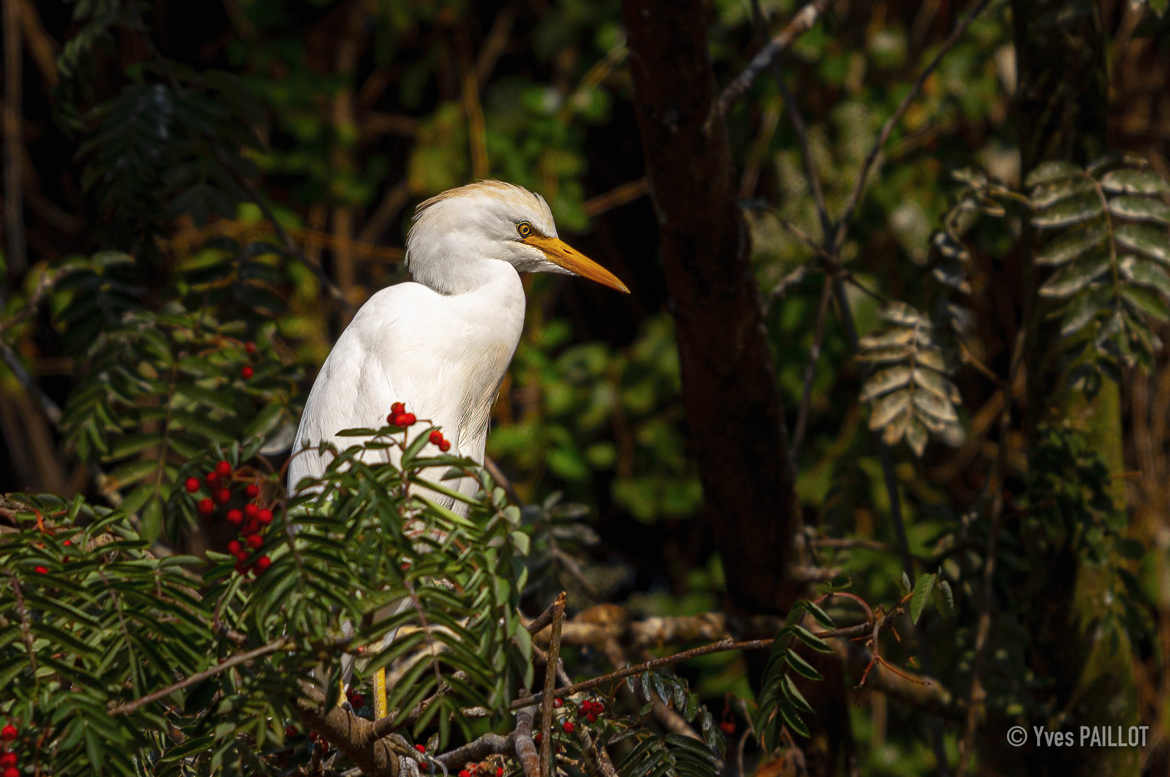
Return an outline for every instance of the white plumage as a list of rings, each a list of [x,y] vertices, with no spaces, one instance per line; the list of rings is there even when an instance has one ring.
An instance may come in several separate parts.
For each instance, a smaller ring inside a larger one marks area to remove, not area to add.
[[[299,424],[288,474],[290,493],[303,477],[321,475],[329,460],[314,449],[321,440],[331,441],[340,451],[353,440],[334,436],[344,428],[381,426],[393,402],[404,401],[408,410],[439,425],[455,452],[482,462],[491,405],[520,338],[524,319],[525,297],[518,273],[543,271],[576,274],[628,293],[628,289],[613,275],[559,240],[550,209],[542,197],[517,186],[496,181],[484,181],[445,191],[418,206],[407,240],[407,266],[414,280],[380,290],[363,305],[338,340],[316,378]]]

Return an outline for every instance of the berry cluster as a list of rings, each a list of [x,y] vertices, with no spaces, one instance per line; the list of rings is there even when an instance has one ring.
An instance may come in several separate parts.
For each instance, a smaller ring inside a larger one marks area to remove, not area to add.
[[[603,702],[593,699],[586,699],[579,704],[575,711],[578,721],[588,724],[595,723],[606,708]],[[560,726],[565,733],[571,734],[575,731],[578,724],[570,719],[565,719]],[[560,698],[554,698],[553,707],[560,710],[564,705],[564,701]],[[533,738],[538,745],[542,737],[538,731]]]
[[[504,771],[503,766],[486,761],[481,762],[469,762],[465,764],[463,769],[458,772],[458,777],[503,777]]]
[[[240,375],[245,380],[250,380],[254,374],[254,368],[250,365],[244,365],[241,369]],[[255,355],[257,348],[254,342],[249,341],[245,343],[245,351],[250,355]]]
[[[194,494],[205,488],[212,494],[197,501],[197,510],[202,516],[211,517],[220,508],[227,508],[223,518],[239,528],[239,537],[230,541],[226,549],[237,559],[235,570],[240,574],[265,572],[271,565],[271,559],[265,554],[252,559],[252,551],[258,551],[264,544],[262,533],[273,520],[272,510],[255,501],[260,495],[260,487],[254,483],[246,483],[243,493],[246,501],[240,506],[230,505],[233,501],[233,468],[227,460],[220,460],[212,471],[208,472],[202,481],[194,477],[187,478],[185,488],[188,493]]]
[[[578,713],[588,723],[594,723],[604,711],[605,707],[604,703],[598,700],[586,699],[579,704]]]
[[[386,418],[387,423],[393,426],[408,428],[418,421],[414,413],[407,412],[403,402],[394,402],[391,406],[391,411]],[[438,447],[443,452],[447,452],[451,446],[450,441],[445,439],[440,429],[434,429],[430,433],[428,438],[430,442]]]
[[[4,769],[0,773],[0,777],[19,777],[20,772],[18,768],[18,758],[16,752],[9,750],[5,750],[0,756],[0,766]],[[2,740],[5,748],[18,737],[19,733],[17,727],[8,722],[0,731],[0,740]]]

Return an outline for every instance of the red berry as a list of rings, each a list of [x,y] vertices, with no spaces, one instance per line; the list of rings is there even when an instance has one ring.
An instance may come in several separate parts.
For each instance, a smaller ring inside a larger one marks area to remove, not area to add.
[[[238,562],[245,562],[248,557],[248,551],[241,549],[238,553],[233,554],[237,559]]]
[[[567,733],[572,733],[575,729],[575,724],[571,721],[565,721],[562,726],[563,730]]]
[[[391,406],[391,414],[394,415],[401,414],[405,412],[405,407],[404,403],[400,402],[394,402]]]
[[[255,343],[251,341],[247,341],[244,346],[247,353],[252,354],[256,352],[257,348]]]
[[[230,475],[232,471],[231,464],[225,460],[221,460],[217,462],[215,470],[219,475],[224,476]]]
[[[415,750],[421,753],[425,753],[426,749],[424,745],[420,744],[413,745]]]
[[[0,739],[7,741],[11,741],[16,739],[18,735],[18,730],[13,724],[7,724],[0,731]]]
[[[403,413],[402,416],[403,426],[409,426],[413,425],[417,421],[416,416],[412,413]]]
[[[252,366],[246,365],[241,368],[241,377],[246,380],[248,380],[252,378],[254,374],[254,370]]]
[[[225,488],[221,488],[216,491],[215,495],[215,499],[219,504],[224,504],[231,500],[231,493],[229,489]]]
[[[16,766],[17,762],[17,755],[13,752],[7,752],[0,756],[0,766],[8,767],[11,766]]]
[[[442,432],[436,429],[431,431],[429,435],[429,441],[433,444],[437,445],[441,445],[443,438]]]
[[[259,518],[253,518],[248,520],[241,530],[242,535],[249,536],[258,534],[260,530]]]
[[[396,413],[388,417],[388,422],[393,426],[405,426],[405,413]]]
[[[248,484],[246,487],[245,492],[248,498],[254,498],[258,496],[260,492],[259,486],[255,484]]]
[[[262,555],[256,562],[256,568],[261,572],[266,571],[271,565],[271,559],[266,555]],[[357,706],[361,706],[359,703]]]
[[[597,719],[597,715],[591,712],[585,716],[588,723],[594,723]]]
[[[248,546],[254,549],[260,548],[263,544],[263,538],[258,534],[252,534],[245,539]]]
[[[471,777],[471,773],[468,769],[463,769],[458,772],[458,777]]]
[[[249,570],[249,566],[245,562],[242,557],[235,566],[235,570],[237,573],[242,575],[247,573]]]
[[[496,777],[503,777],[504,772],[504,768],[501,766],[497,768],[496,773]]]
[[[2,774],[2,777],[20,777],[20,773],[18,769],[14,766],[10,766],[5,768]]]
[[[185,482],[185,488],[187,492],[192,493],[196,491],[200,488],[200,482],[197,478],[193,477],[188,477]]]
[[[198,503],[198,512],[204,516],[211,515],[214,511],[215,505],[212,499],[208,498],[203,498]]]
[[[239,509],[234,508],[227,511],[226,518],[231,524],[240,524],[243,520],[243,514]]]
[[[48,574],[48,569],[42,565],[38,565],[34,567],[34,571],[39,574]]]
[[[250,519],[254,518],[258,518],[260,509],[255,503],[250,503],[245,506],[244,510],[244,514]]]
[[[724,721],[720,723],[720,727],[725,734],[730,735],[734,735],[736,728],[735,723],[731,721]]]
[[[553,704],[554,708],[559,708],[563,706],[563,699],[559,698],[554,698]]]
[[[271,510],[265,508],[259,510],[257,518],[260,523],[264,525],[270,524],[274,518]]]
[[[439,445],[441,451],[445,452],[449,450],[451,446],[450,442],[448,440],[444,439]]]
[[[213,487],[217,485],[219,479],[219,475],[216,472],[212,471],[205,476],[205,480],[208,485]]]
[[[364,706],[365,700],[363,695],[359,693],[354,693],[349,695],[349,701],[353,707],[358,708]]]
[[[239,554],[242,548],[241,543],[237,540],[233,539],[228,543],[227,548],[230,554],[234,556]]]

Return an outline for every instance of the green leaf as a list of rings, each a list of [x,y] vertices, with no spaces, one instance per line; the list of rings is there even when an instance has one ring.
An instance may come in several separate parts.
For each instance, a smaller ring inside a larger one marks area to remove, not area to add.
[[[936,598],[938,601],[938,608],[941,613],[949,617],[953,617],[956,611],[954,597],[951,586],[947,580],[943,579],[938,581],[936,589]]]
[[[1164,179],[1154,171],[1146,169],[1120,169],[1109,172],[1101,178],[1101,186],[1108,191],[1127,194],[1158,195],[1170,191],[1170,187]]]
[[[1031,187],[1046,184],[1073,177],[1078,177],[1084,174],[1082,169],[1074,164],[1062,161],[1049,161],[1037,165],[1027,177],[1024,185]]]
[[[1101,303],[1098,295],[1090,289],[1079,294],[1065,306],[1060,331],[1062,336],[1069,336],[1080,330],[1088,323],[1094,319],[1101,309]]]
[[[1076,229],[1063,232],[1047,244],[1042,251],[1036,254],[1034,260],[1036,264],[1052,266],[1059,266],[1089,251],[1102,245],[1108,237],[1108,231],[1104,224],[1095,224],[1086,229]]]
[[[1086,224],[1103,214],[1103,202],[1097,194],[1093,192],[1076,196],[1060,201],[1054,205],[1033,212],[1032,222],[1035,227],[1042,229],[1068,226],[1075,224]]]
[[[909,390],[903,390],[884,396],[874,403],[869,423],[869,428],[876,429],[886,427],[909,408],[913,392]]]
[[[117,468],[107,476],[107,484],[110,488],[121,489],[155,473],[160,465],[159,461],[155,459],[139,459],[123,465]]]
[[[868,401],[901,387],[909,383],[913,375],[911,368],[904,366],[897,366],[878,371],[866,381],[860,396],[860,401]]]
[[[1162,267],[1152,261],[1130,255],[1121,258],[1120,266],[1123,276],[1132,283],[1158,291],[1163,295],[1170,298],[1170,277]]]
[[[926,605],[929,601],[937,578],[935,574],[925,573],[918,576],[916,580],[909,604],[909,613],[913,623],[917,623]]]
[[[1170,312],[1164,299],[1155,292],[1139,286],[1127,286],[1122,289],[1121,293],[1122,297],[1134,312],[1148,316],[1160,322],[1164,322],[1170,319]]]
[[[816,681],[820,681],[822,677],[821,673],[794,650],[792,648],[788,648],[785,654],[785,660],[789,667],[798,674],[808,679]]]
[[[821,638],[817,636],[804,627],[798,624],[794,624],[790,627],[794,636],[802,642],[817,651],[827,653],[832,652],[831,646]]]
[[[1030,196],[1030,202],[1033,209],[1042,210],[1049,208],[1057,203],[1079,195],[1091,194],[1096,198],[1095,193],[1096,187],[1093,181],[1082,178],[1072,178],[1041,185],[1034,188]]]
[[[1155,222],[1163,224],[1170,224],[1170,206],[1164,202],[1147,197],[1125,196],[1118,196],[1110,199],[1108,205],[1111,212],[1118,216],[1135,220]]]
[[[1136,251],[1165,265],[1170,267],[1170,238],[1167,237],[1166,230],[1157,228],[1142,224],[1124,224],[1115,231],[1115,238],[1119,244]]]
[[[1070,297],[1086,288],[1090,284],[1110,270],[1111,262],[1109,254],[1101,252],[1094,252],[1060,268],[1052,274],[1039,290],[1039,294],[1044,297],[1060,299]]]

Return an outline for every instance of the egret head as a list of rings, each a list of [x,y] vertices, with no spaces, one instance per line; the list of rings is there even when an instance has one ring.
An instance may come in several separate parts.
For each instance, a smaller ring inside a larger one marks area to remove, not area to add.
[[[543,197],[518,186],[498,181],[486,180],[445,191],[421,203],[417,208],[406,243],[408,268],[416,280],[446,294],[460,289],[465,265],[477,259],[490,259],[508,262],[519,272],[552,272],[578,275],[627,293],[628,289],[618,278],[559,239],[552,214]]]

